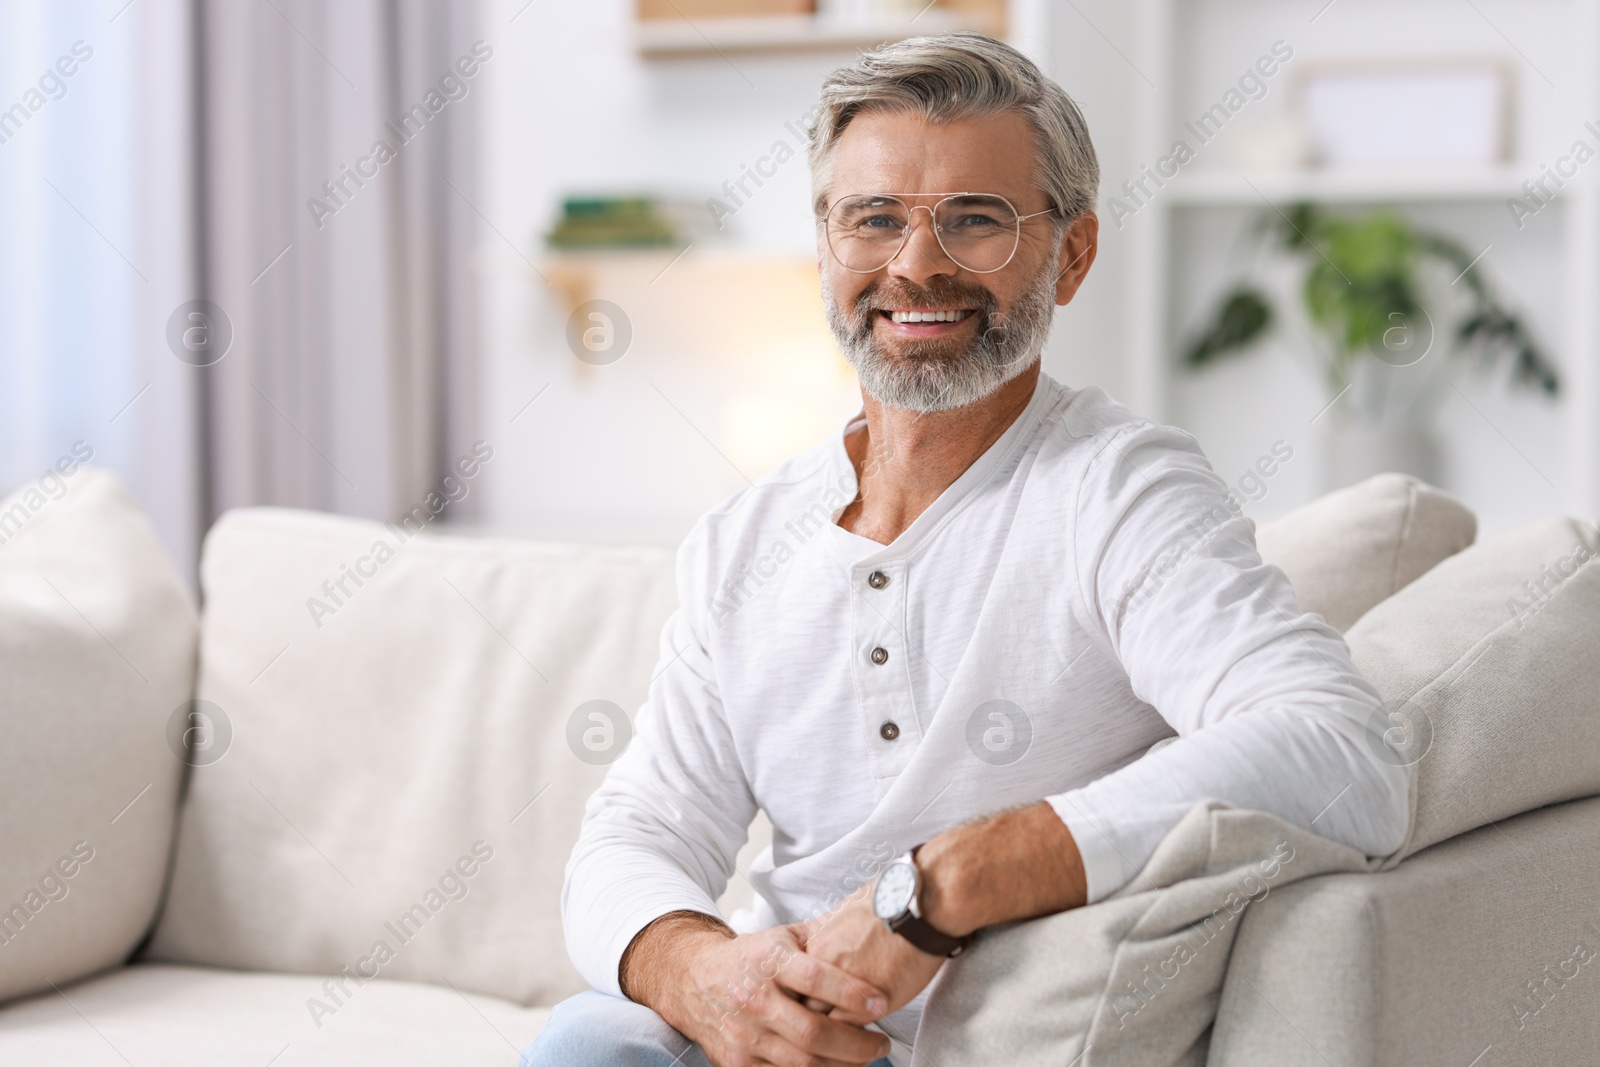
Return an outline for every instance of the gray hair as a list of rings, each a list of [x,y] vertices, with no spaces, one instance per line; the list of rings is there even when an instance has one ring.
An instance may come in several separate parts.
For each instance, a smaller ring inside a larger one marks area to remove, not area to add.
[[[866,111],[900,111],[919,114],[934,124],[1016,111],[1024,115],[1034,131],[1039,157],[1038,185],[1050,197],[1057,222],[1063,224],[1089,211],[1097,198],[1100,168],[1082,113],[1066,92],[1017,49],[980,33],[962,32],[912,38],[866,52],[852,65],[835,70],[822,84],[818,109],[809,129],[809,157],[816,210],[821,210],[833,152],[842,133],[856,116]]]

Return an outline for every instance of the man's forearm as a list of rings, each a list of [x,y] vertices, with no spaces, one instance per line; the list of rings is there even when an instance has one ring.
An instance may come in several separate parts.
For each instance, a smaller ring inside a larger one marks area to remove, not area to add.
[[[1084,905],[1087,898],[1086,876],[1079,851],[1071,833],[1047,801],[1008,811],[954,829],[929,840],[916,854],[924,885],[921,904],[925,919],[936,929],[954,936],[963,936],[988,925],[1046,915]]]
[[[619,984],[625,996],[664,1015],[664,993],[682,987],[680,970],[693,955],[691,948],[705,942],[733,939],[736,935],[721,919],[704,913],[686,910],[669,913],[654,920],[634,937],[621,958],[618,971]]]

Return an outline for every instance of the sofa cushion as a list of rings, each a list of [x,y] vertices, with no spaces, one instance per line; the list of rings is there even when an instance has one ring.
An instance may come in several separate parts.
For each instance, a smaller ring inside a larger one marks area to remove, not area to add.
[[[1247,910],[1233,952],[1210,1046],[1210,1067],[1367,1067],[1376,1063],[1428,1067],[1592,1063],[1600,1046],[1600,933],[1593,904],[1595,886],[1600,884],[1600,798],[1588,798],[1531,812],[1433,846],[1384,874],[1334,874],[1289,885]]]
[[[1274,521],[1259,525],[1256,543],[1263,559],[1285,571],[1304,610],[1320,614],[1334,628],[1344,632],[1362,615],[1443,560],[1473,543],[1477,522],[1471,511],[1449,495],[1406,474],[1386,473],[1333,492]]]
[[[119,962],[130,953],[154,921],[171,849],[174,818],[184,763],[168,744],[169,724],[185,716],[194,680],[197,621],[190,592],[169,561],[149,524],[109,472],[79,468],[76,457],[67,457],[47,476],[0,501],[0,721],[0,961],[0,999],[50,988]]]
[[[1550,519],[1498,532],[1443,562],[1356,622],[1346,636],[1356,664],[1389,704],[1373,718],[1369,741],[1380,758],[1412,766],[1412,824],[1407,840],[1390,862],[1471,829],[1548,804],[1600,793],[1600,678],[1594,655],[1600,647],[1600,545],[1593,526],[1570,519]]]
[[[232,746],[221,759],[195,768],[181,818],[169,899],[148,953],[152,959],[230,967],[445,982],[527,1004],[550,1004],[585,987],[565,954],[559,906],[563,867],[579,830],[583,805],[631,734],[630,720],[644,699],[665,619],[676,603],[670,551],[648,549],[587,548],[420,533],[360,520],[275,509],[251,509],[227,514],[206,539],[202,568],[205,602],[198,696],[219,708],[232,727]]]
[[[233,972],[191,967],[139,964],[0,1009],[0,1063],[84,1067],[136,1064],[169,1067],[215,1067],[220,1064],[292,1067],[509,1067],[542,1027],[550,1009],[520,1007],[497,998],[455,991],[448,987],[378,980],[328,991],[324,977]],[[331,1014],[313,1013],[309,1004],[333,1004]]]

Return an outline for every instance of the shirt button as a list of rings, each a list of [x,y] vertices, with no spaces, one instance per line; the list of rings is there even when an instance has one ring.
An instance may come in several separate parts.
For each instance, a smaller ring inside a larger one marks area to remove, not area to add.
[[[889,583],[889,577],[880,571],[873,571],[868,578],[868,584],[874,589],[882,589]]]
[[[879,665],[886,663],[889,657],[888,651],[882,647],[877,647],[872,650],[870,656],[871,660],[874,664]]]
[[[900,732],[897,724],[892,721],[885,721],[880,727],[880,735],[884,740],[893,741],[898,737]]]

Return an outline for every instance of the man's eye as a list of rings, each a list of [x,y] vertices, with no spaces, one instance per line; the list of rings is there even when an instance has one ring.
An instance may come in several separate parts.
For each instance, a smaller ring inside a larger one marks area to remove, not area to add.
[[[876,215],[865,218],[857,224],[860,228],[871,229],[899,229],[900,225],[897,219],[887,215]]]
[[[1000,223],[992,217],[979,214],[971,214],[958,217],[951,224],[951,228],[962,231],[971,232],[986,229],[1000,229]]]

